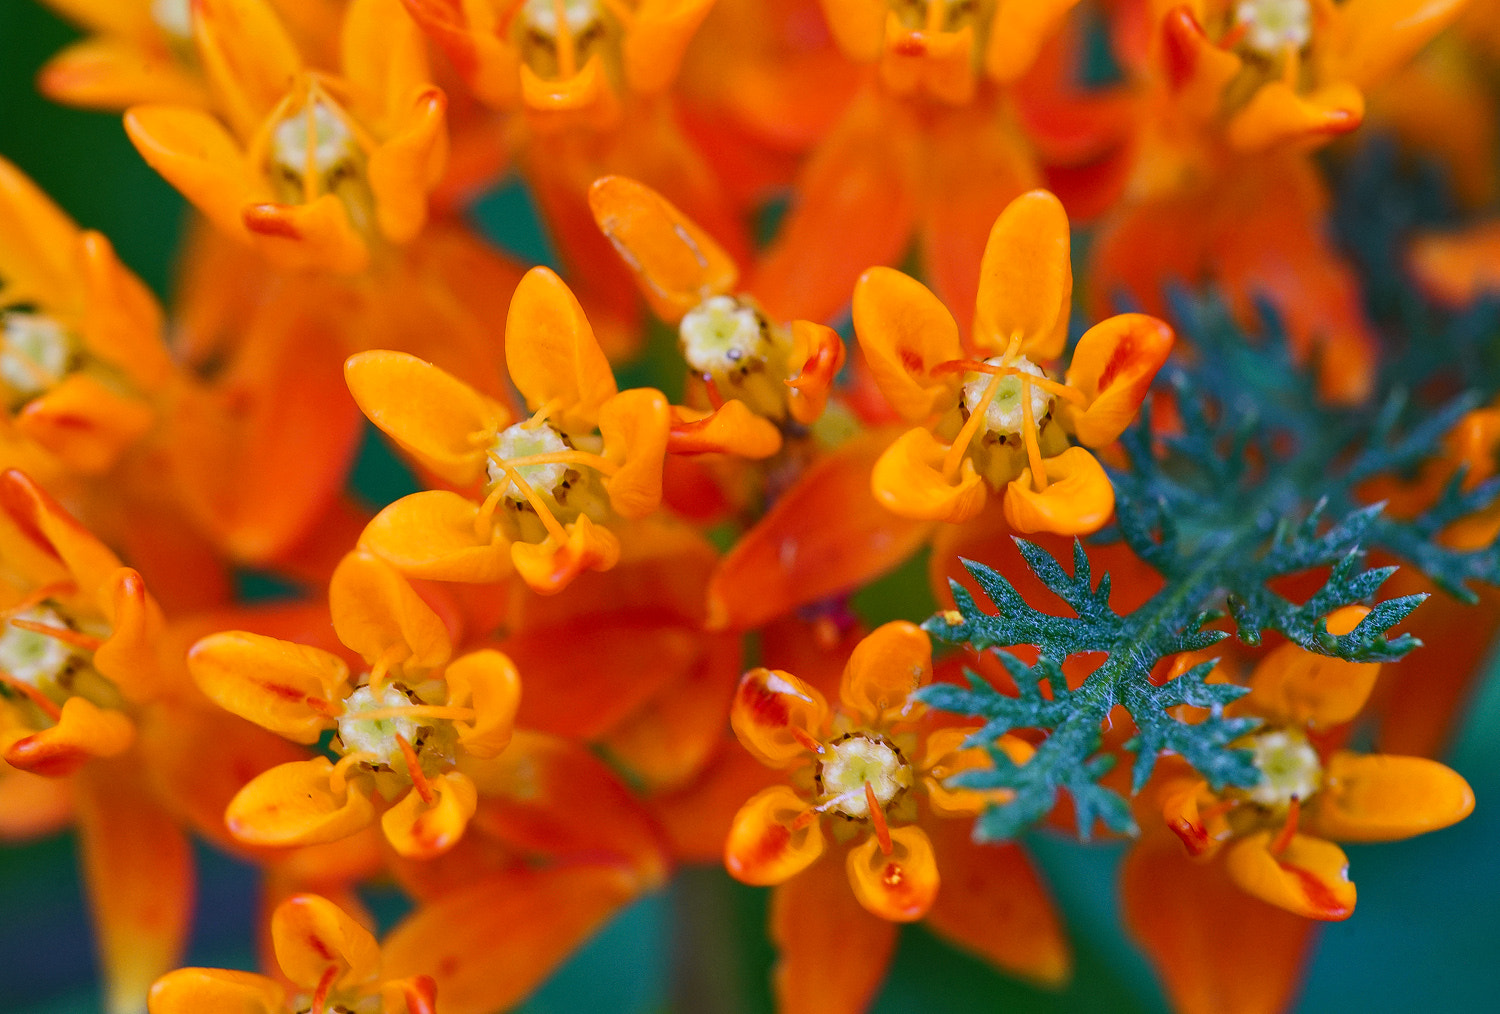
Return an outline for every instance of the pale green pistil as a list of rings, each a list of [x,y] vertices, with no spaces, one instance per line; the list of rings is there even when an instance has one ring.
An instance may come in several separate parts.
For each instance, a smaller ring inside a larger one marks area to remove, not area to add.
[[[18,406],[48,391],[70,370],[77,346],[68,331],[49,317],[35,313],[11,312],[3,315],[3,345],[0,349],[0,379],[13,405]]]
[[[864,785],[869,784],[880,807],[886,807],[903,791],[912,785],[911,768],[891,745],[883,740],[856,734],[827,745],[820,767],[824,796],[833,809],[855,818],[869,818],[870,812]]]
[[[0,637],[0,669],[17,680],[49,694],[58,688],[58,679],[69,669],[75,658],[75,650],[63,641],[45,634],[23,629],[6,621]],[[58,628],[66,628],[65,622],[54,610],[40,605],[19,613],[14,618]]]
[[[1002,377],[997,382],[998,388],[985,414],[983,425],[984,430],[1002,437],[1022,434],[1024,427],[1023,382],[1020,376],[1011,375]],[[987,373],[972,372],[964,374],[963,403],[972,412],[979,405],[995,375]],[[1029,385],[1033,425],[1038,426],[1051,409],[1055,397],[1037,385]],[[1024,357],[1017,357],[1009,366],[1031,376],[1046,379],[1045,371]],[[1000,366],[1004,363],[999,357],[986,360],[987,365]]]
[[[501,432],[494,446],[494,455],[504,461],[565,452],[571,449],[560,433],[545,423],[530,428],[524,423],[517,423]],[[564,463],[543,463],[515,466],[515,471],[532,490],[541,495],[552,494],[565,480],[570,465]],[[505,483],[504,496],[519,503],[527,502],[527,497],[514,481],[508,478],[504,469],[492,458],[488,466],[489,479],[492,484]]]
[[[392,768],[405,769],[403,754],[396,737],[400,736],[410,744],[415,744],[420,730],[420,720],[397,715],[370,719],[360,717],[364,713],[411,706],[414,702],[394,684],[386,684],[378,693],[368,686],[358,688],[344,700],[344,713],[337,719],[338,733],[345,753],[359,753],[373,755],[372,763],[380,763]]]
[[[1294,798],[1304,802],[1321,788],[1323,773],[1321,760],[1304,733],[1295,729],[1278,729],[1253,736],[1248,745],[1252,751],[1254,764],[1261,773],[1261,781],[1246,792],[1247,797],[1257,804],[1276,810],[1285,810]]]
[[[755,308],[729,296],[714,296],[704,301],[684,316],[679,328],[682,351],[691,368],[701,375],[725,373],[747,366],[752,360],[763,358],[766,352],[765,333],[762,318]]]

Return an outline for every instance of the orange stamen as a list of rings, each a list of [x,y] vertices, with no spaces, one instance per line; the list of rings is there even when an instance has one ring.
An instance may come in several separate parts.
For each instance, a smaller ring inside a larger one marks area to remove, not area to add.
[[[1033,486],[1037,492],[1044,492],[1049,485],[1042,459],[1031,400],[1031,386],[1028,380],[1022,379],[1021,401],[1023,417],[1022,436],[1033,477]]]
[[[520,491],[524,497],[531,505],[551,537],[561,543],[567,543],[567,533],[546,504],[528,483],[524,480],[516,469],[502,461],[496,461],[499,466]]]
[[[318,985],[312,999],[310,1014],[326,1014],[328,998],[333,984],[339,972],[338,966],[334,965],[327,968],[320,978]]]
[[[570,450],[517,457],[498,462],[501,466],[521,467],[551,464],[577,464],[592,468],[606,475],[614,475],[620,467],[602,456],[576,450]]]
[[[536,428],[545,423],[552,413],[563,407],[563,399],[555,398],[542,405],[535,413],[522,423],[523,428],[530,430]]]
[[[705,386],[706,394],[711,405],[715,411],[722,408],[725,403],[725,400],[718,388],[716,383],[711,374],[704,374],[700,376]]]
[[[973,410],[956,438],[944,456],[943,471],[944,476],[950,479],[957,474],[964,456],[970,444],[980,428],[991,404],[998,393],[1001,377],[991,376],[977,407]]]
[[[403,736],[398,734],[394,737],[402,752],[413,784],[424,804],[431,805],[435,797],[433,790],[426,775],[421,770],[419,759],[414,748]]]
[[[577,55],[576,46],[571,27],[567,21],[565,0],[552,0],[554,15],[557,20],[557,55],[559,76],[563,78],[573,77],[577,72]]]
[[[793,727],[789,730],[794,739],[805,748],[814,753],[822,754],[824,748],[812,735],[805,730]]]
[[[392,645],[375,661],[370,670],[367,682],[372,691],[379,692],[382,688],[390,668],[404,658],[408,649],[403,645]]]
[[[48,624],[12,617],[10,621],[11,625],[23,630],[48,636],[88,651],[96,651],[105,643],[104,639],[86,634],[69,628],[52,626]]]
[[[1217,818],[1226,814],[1238,805],[1238,801],[1233,799],[1222,799],[1216,803],[1200,811],[1200,820],[1204,823]]]
[[[1002,376],[1025,376],[1032,383],[1055,396],[1061,397],[1080,405],[1087,404],[1087,399],[1085,395],[1063,383],[1044,377],[1039,377],[1012,366],[1001,366],[978,360],[960,359],[938,364],[929,372],[934,375],[956,372],[971,372]]]
[[[38,588],[29,594],[6,610],[0,612],[0,616],[9,617],[28,610],[49,599],[68,594],[74,594],[78,590],[76,584],[70,581],[60,581]]]
[[[888,826],[884,812],[881,808],[872,786],[869,782],[865,782],[864,787],[865,795],[878,843],[883,854],[888,855],[892,853],[892,845]]]
[[[1288,45],[1284,51],[1283,80],[1287,85],[1295,88],[1300,74],[1300,66],[1301,60],[1300,51],[1296,46]]]
[[[21,693],[46,714],[54,723],[60,720],[61,714],[60,707],[37,688],[4,671],[0,671],[0,683]]]
[[[1275,855],[1280,855],[1288,848],[1296,832],[1300,813],[1300,799],[1294,796],[1290,802],[1285,823],[1271,844],[1270,850]]]
[[[303,191],[304,203],[312,203],[318,195],[316,150],[317,132],[315,110],[315,103],[310,90],[305,100],[303,115],[305,123],[306,139],[303,162]]]

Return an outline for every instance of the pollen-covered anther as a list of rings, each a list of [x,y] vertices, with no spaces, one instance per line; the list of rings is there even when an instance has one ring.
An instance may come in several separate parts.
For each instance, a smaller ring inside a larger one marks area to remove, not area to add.
[[[990,400],[981,425],[984,430],[1003,438],[1021,434],[1026,426],[1026,413],[1023,403],[1023,391],[1029,389],[1031,419],[1042,420],[1051,410],[1056,397],[1039,384],[1028,384],[1023,381],[1022,375],[1048,380],[1045,371],[1022,355],[1008,362],[998,357],[986,360],[985,365],[1009,369],[997,380],[994,374],[979,372],[965,373],[963,380],[962,404],[971,410],[981,404],[991,383],[996,383],[996,390]]]
[[[879,807],[888,808],[913,782],[912,770],[900,751],[884,739],[853,732],[827,745],[818,767],[818,778],[822,788],[822,806],[855,819],[865,820],[871,817],[871,796]]]
[[[1235,8],[1236,25],[1243,33],[1244,44],[1250,49],[1264,56],[1275,57],[1288,50],[1300,50],[1308,44],[1312,35],[1312,14],[1310,0],[1242,0]]]
[[[1268,731],[1251,737],[1245,745],[1252,751],[1254,764],[1261,774],[1261,780],[1256,786],[1243,790],[1246,798],[1259,805],[1277,811],[1286,810],[1294,800],[1305,801],[1322,787],[1323,765],[1315,749],[1301,730],[1288,728]]]
[[[763,363],[768,350],[767,327],[763,315],[754,306],[730,296],[712,296],[695,307],[684,316],[679,327],[682,352],[690,367],[700,375],[713,375],[746,369],[756,362]]]
[[[0,347],[0,384],[11,407],[16,408],[51,389],[73,366],[78,352],[77,343],[67,329],[47,315],[24,312],[8,312],[3,315],[3,343]]]
[[[337,721],[338,736],[345,753],[367,755],[372,763],[395,769],[404,767],[404,757],[399,737],[412,744],[418,740],[422,723],[417,716],[405,713],[415,701],[396,683],[388,683],[377,691],[369,686],[360,687],[345,698],[343,712]]]

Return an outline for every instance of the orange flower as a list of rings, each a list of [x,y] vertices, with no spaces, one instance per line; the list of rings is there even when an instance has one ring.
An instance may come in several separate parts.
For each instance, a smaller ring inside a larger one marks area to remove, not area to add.
[[[1113,491],[1106,473],[1089,451],[1070,445],[1069,435],[1093,449],[1111,444],[1132,420],[1173,343],[1172,331],[1158,319],[1139,315],[1117,315],[1095,326],[1079,341],[1063,384],[1052,379],[1032,359],[1051,360],[1063,353],[1072,291],[1067,217],[1053,195],[1037,190],[1014,201],[994,224],[984,255],[972,342],[983,358],[965,356],[953,317],[923,285],[894,270],[876,267],[864,273],[854,293],[854,322],[872,374],[894,409],[906,420],[926,424],[899,437],[878,460],[871,477],[874,495],[895,513],[914,518],[961,522],[979,515],[990,493],[1004,491],[1005,518],[1017,531],[1083,535],[1100,529],[1113,512]]]
[[[779,885],[773,905],[773,930],[784,956],[777,982],[784,1010],[816,1010],[826,1001],[843,1010],[860,1010],[879,983],[893,934],[890,924],[928,918],[937,930],[1020,974],[1054,983],[1067,975],[1067,952],[1041,888],[1014,847],[982,848],[967,841],[968,824],[942,818],[972,818],[991,800],[989,793],[945,787],[944,780],[958,771],[988,763],[984,750],[964,746],[973,728],[929,728],[925,707],[908,696],[932,677],[931,646],[927,635],[909,622],[892,622],[877,629],[857,645],[842,675],[838,707],[831,709],[818,689],[785,671],[756,669],[744,674],[730,717],[739,741],[764,764],[790,772],[790,784],[773,785],[752,797],[736,814],[724,850],[725,864],[735,878],[757,885]],[[1026,762],[1032,748],[1008,736],[1000,743],[1018,764]],[[987,909],[984,900],[1006,893],[1013,904]],[[940,873],[958,888],[939,892]],[[835,895],[834,878],[847,885]]]
[[[459,487],[484,489],[476,500],[443,490],[411,494],[388,507],[368,525],[361,543],[418,578],[485,583],[503,579],[513,568],[532,588],[544,594],[559,591],[583,570],[608,570],[619,560],[620,542],[612,529],[622,521],[651,515],[660,503],[662,462],[669,438],[669,409],[664,395],[652,389],[618,390],[610,368],[576,299],[554,272],[538,266],[526,274],[511,301],[505,348],[510,375],[534,415],[514,424],[505,407],[427,363],[402,353],[378,351],[352,356],[345,367],[350,389],[364,413],[427,469]]]
[[[246,1014],[288,1014],[307,1009],[315,1012],[353,1010],[382,1014],[437,1014],[436,990],[432,977],[421,975],[397,979],[382,971],[382,953],[375,938],[334,903],[317,895],[301,894],[278,904],[271,918],[271,936],[277,963],[295,993],[274,978],[246,972],[203,968],[182,968],[162,977],[150,989],[149,1014],[218,1014],[232,1010]]]
[[[232,835],[246,844],[286,846],[336,841],[367,827],[376,817],[376,795],[390,804],[379,818],[386,838],[399,855],[424,859],[453,848],[478,804],[475,783],[458,765],[497,757],[509,742],[520,691],[519,676],[508,658],[488,649],[451,660],[449,635],[438,617],[391,567],[370,554],[355,552],[335,572],[328,596],[335,630],[343,644],[359,652],[370,668],[353,681],[343,660],[327,651],[243,631],[224,632],[202,639],[190,650],[189,666],[198,686],[223,708],[297,742],[312,744],[327,730],[333,730],[337,764],[322,756],[272,767],[240,790],[224,815]]]
[[[282,266],[352,274],[364,271],[383,244],[404,244],[420,232],[427,218],[427,194],[436,185],[445,161],[444,94],[429,82],[422,37],[396,0],[352,0],[341,27],[342,73],[337,76],[310,67],[267,0],[199,0],[193,24],[194,40],[220,115],[180,105],[139,105],[126,113],[126,129],[144,158],[222,230],[255,246],[265,257]]]

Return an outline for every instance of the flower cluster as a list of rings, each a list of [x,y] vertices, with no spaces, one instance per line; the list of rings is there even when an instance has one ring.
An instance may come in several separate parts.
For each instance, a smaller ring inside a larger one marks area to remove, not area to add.
[[[1061,988],[1073,963],[1060,913],[1017,836],[1031,828],[1134,837],[1122,867],[1123,919],[1181,1012],[1275,1012],[1290,1002],[1313,926],[1355,911],[1343,842],[1390,841],[1456,824],[1475,806],[1470,784],[1438,760],[1500,618],[1500,364],[1486,298],[1500,289],[1498,227],[1470,215],[1495,197],[1500,24],[1481,0],[42,0],[84,32],[43,67],[37,86],[52,101],[120,114],[133,149],[191,208],[173,296],[163,304],[97,232],[81,228],[15,165],[0,166],[0,841],[76,828],[110,1013],[489,1014],[519,1005],[604,922],[693,863],[769,888],[779,1010],[859,1013],[875,1002],[901,923],[917,921],[1012,976]],[[195,838],[261,870],[264,973],[180,967],[193,924]],[[1451,175],[1447,215],[1401,219],[1347,197],[1367,170],[1346,136],[1370,119]],[[475,224],[474,207],[514,178],[550,240],[550,264],[526,265]],[[377,881],[400,889],[400,919],[376,920],[357,891]],[[236,592],[247,573],[272,576],[286,593],[251,601]],[[377,504],[355,461],[384,469]]]

